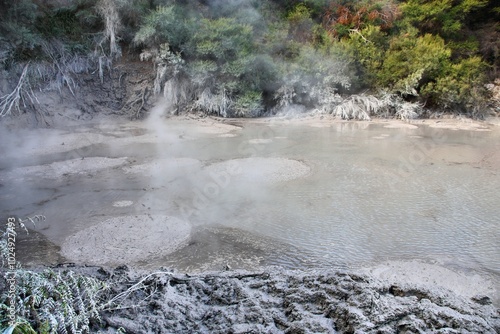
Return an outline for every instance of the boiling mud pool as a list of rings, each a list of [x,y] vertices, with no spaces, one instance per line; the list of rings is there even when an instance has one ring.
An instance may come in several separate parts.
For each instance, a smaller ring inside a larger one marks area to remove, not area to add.
[[[500,132],[496,130],[483,132],[439,129],[420,124],[414,127],[390,128],[384,123],[338,123],[315,126],[305,123],[276,121],[245,123],[243,127],[199,128],[198,123],[179,120],[164,120],[160,127],[145,130],[142,124],[117,125],[106,128],[95,126],[85,132],[90,144],[82,148],[14,159],[15,165],[3,163],[1,190],[3,216],[43,214],[48,219],[33,228],[31,236],[21,237],[20,252],[21,259],[30,264],[57,261],[69,254],[86,252],[85,231],[112,231],[113,242],[89,242],[86,263],[115,265],[105,254],[113,251],[126,254],[128,245],[141,248],[141,242],[129,239],[154,240],[157,244],[148,246],[143,255],[135,249],[132,263],[147,267],[162,266],[192,271],[221,269],[225,266],[251,269],[263,265],[279,265],[289,268],[362,266],[388,259],[423,259],[496,273],[500,273]],[[144,223],[144,229],[129,229],[126,224],[146,222],[148,216],[161,222],[187,221],[191,229],[179,237],[187,240],[174,251],[167,244],[177,229],[158,229]],[[67,243],[78,235],[83,237],[77,244]],[[73,165],[81,156],[87,165]],[[67,261],[78,262],[79,258],[66,257]],[[59,139],[73,132],[69,128]],[[165,238],[158,238],[158,233],[165,233]]]

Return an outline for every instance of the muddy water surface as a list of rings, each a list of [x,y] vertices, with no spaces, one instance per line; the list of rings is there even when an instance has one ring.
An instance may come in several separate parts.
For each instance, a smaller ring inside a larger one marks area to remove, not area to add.
[[[18,251],[21,260],[29,264],[80,261],[64,255],[79,253],[70,250],[78,245],[80,253],[86,249],[85,239],[73,244],[69,242],[87,231],[110,231],[108,222],[113,222],[112,249],[89,246],[91,263],[115,265],[101,253],[112,252],[127,253],[127,239],[155,240],[142,257],[136,250],[132,263],[147,267],[163,266],[192,271],[221,269],[227,266],[250,269],[262,265],[278,265],[290,268],[363,266],[389,259],[420,259],[500,274],[500,131],[455,130],[430,127],[423,123],[402,128],[386,126],[394,123],[295,122],[272,120],[244,123],[242,127],[231,126],[211,120],[200,121],[167,119],[148,127],[145,123],[109,123],[69,129],[27,133],[13,145],[2,144],[5,159],[1,163],[0,179],[1,217],[43,215],[48,219],[35,225],[31,236],[23,236]],[[145,223],[143,230],[129,227],[135,216],[138,223],[149,217],[163,222],[183,220],[191,226],[189,239],[174,249],[168,246],[176,232],[176,228],[154,229]],[[165,233],[165,238],[158,238],[158,233]]]

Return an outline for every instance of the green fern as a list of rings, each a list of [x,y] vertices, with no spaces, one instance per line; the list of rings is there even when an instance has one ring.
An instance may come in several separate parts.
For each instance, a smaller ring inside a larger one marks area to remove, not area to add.
[[[15,324],[10,326],[3,330],[0,329],[1,333],[4,334],[37,334],[37,333],[32,327],[30,324],[24,321],[20,321]],[[46,333],[48,332],[42,331],[38,332],[41,333]]]
[[[0,293],[0,334],[14,334],[19,333],[28,334],[37,333],[90,333],[91,323],[100,321],[100,313],[107,288],[106,284],[95,278],[85,276],[69,271],[60,272],[49,269],[42,272],[37,272],[24,269],[18,265],[15,271],[16,287],[14,304],[15,308],[16,323],[12,325],[7,324],[9,317],[10,306],[12,302],[7,290]],[[1,233],[0,252],[2,259],[8,258],[9,250],[6,235],[10,230],[12,234],[12,228]],[[43,215],[24,219],[18,219],[17,223],[20,228],[26,229],[25,223],[44,220]],[[12,278],[12,272],[4,272],[0,279],[0,286],[8,286],[7,278]]]
[[[37,329],[41,329],[42,325],[48,333],[89,333],[91,321],[100,321],[100,313],[101,297],[106,289],[106,285],[97,279],[76,274],[72,271],[58,272],[51,270],[46,270],[40,273],[21,269],[16,272],[17,295],[16,306],[16,316],[22,319],[29,319],[30,325]],[[7,296],[4,292],[0,297],[0,318],[7,318]]]

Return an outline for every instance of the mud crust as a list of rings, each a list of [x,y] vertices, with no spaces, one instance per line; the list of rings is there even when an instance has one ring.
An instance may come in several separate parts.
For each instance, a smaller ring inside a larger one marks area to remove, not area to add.
[[[488,297],[466,299],[444,289],[426,290],[411,285],[397,286],[364,274],[344,271],[322,272],[284,271],[280,269],[269,269],[259,272],[231,271],[193,275],[179,275],[165,271],[141,276],[125,266],[111,271],[99,271],[113,281],[113,294],[119,294],[135,284],[141,288],[125,294],[123,299],[117,300],[120,309],[105,313],[100,333],[114,333],[120,326],[128,333],[353,333],[421,333],[425,332],[442,333],[498,333],[500,326],[499,310],[490,303]]]

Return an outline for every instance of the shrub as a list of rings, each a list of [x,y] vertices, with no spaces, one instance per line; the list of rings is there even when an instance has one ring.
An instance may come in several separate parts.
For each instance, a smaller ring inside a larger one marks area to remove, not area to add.
[[[335,107],[333,111],[334,116],[339,117],[343,119],[370,120],[370,115],[378,113],[381,108],[385,107],[385,104],[381,101],[373,96],[369,95],[353,95],[348,98],[342,103]]]
[[[311,42],[313,38],[313,27],[315,26],[315,22],[311,18],[311,12],[309,8],[303,3],[299,3],[288,13],[287,18],[289,25],[289,34],[294,40],[302,43],[307,42]]]
[[[242,75],[242,79],[246,87],[251,90],[258,91],[263,91],[270,92],[275,90],[279,87],[281,78],[280,77],[280,71],[279,66],[275,60],[268,55],[260,54],[261,55],[251,56]]]
[[[460,32],[469,13],[487,5],[488,0],[461,0],[455,1],[425,0],[409,0],[402,3],[401,7],[404,17],[404,23],[413,25],[424,33],[429,33],[438,34],[444,37],[459,37],[458,34]]]
[[[341,89],[348,90],[351,86],[353,73],[349,63],[341,54],[315,49],[311,45],[301,45],[299,55],[285,64],[281,70],[283,79],[281,88],[275,90],[275,101],[278,108],[294,104],[301,104],[308,107],[318,107],[322,105],[328,104],[337,99],[336,94]]]
[[[469,109],[474,116],[478,116],[484,106],[486,99],[486,93],[483,87],[486,81],[485,72],[486,65],[479,57],[475,56],[470,58],[464,59],[457,63],[453,64],[448,64],[444,70],[442,75],[432,82],[425,86],[422,91],[424,95],[436,100],[437,104],[445,108],[450,108]]]
[[[159,50],[155,54],[156,56],[154,60],[156,68],[156,75],[154,83],[154,90],[155,94],[159,94],[163,91],[166,97],[166,90],[164,86],[166,82],[172,79],[177,79],[184,71],[184,66],[185,62],[181,57],[179,53],[175,53],[171,51],[168,43],[164,43],[159,46]]]
[[[412,31],[392,38],[380,71],[377,74],[377,84],[381,87],[390,87],[393,91],[406,95],[411,95],[418,96],[420,88],[428,82],[432,81],[441,75],[451,55],[451,50],[446,47],[443,39],[437,36],[427,34],[423,36],[416,36],[416,31]]]
[[[156,48],[159,44],[167,43],[176,51],[183,51],[194,30],[193,26],[194,22],[189,19],[184,11],[180,6],[160,6],[145,17],[144,21],[135,35],[133,42],[137,45],[145,46],[151,48]]]
[[[191,46],[190,50],[190,54],[197,58],[215,60],[219,65],[226,62],[236,60],[249,54],[252,47],[252,27],[249,25],[237,23],[233,18],[220,18],[215,20],[207,19],[202,19],[198,28],[190,41]]]
[[[363,30],[369,25],[377,27],[383,31],[387,31],[391,29],[395,23],[401,16],[401,12],[397,4],[392,1],[349,2],[341,3],[332,1],[322,15],[322,21],[324,29],[331,35],[340,38],[348,38],[350,33],[354,30]]]
[[[382,91],[380,98],[372,95],[367,95],[363,94],[359,95],[352,95],[334,108],[332,112],[334,116],[344,119],[370,120],[372,116],[381,116],[386,117],[393,116],[403,120],[407,120],[417,118],[422,114],[422,106],[417,103],[410,103],[403,100],[400,96]]]
[[[233,108],[232,116],[241,117],[256,117],[261,115],[264,110],[262,102],[262,93],[258,91],[246,91],[243,95],[238,96],[234,103]]]
[[[217,94],[213,94],[209,88],[205,88],[199,96],[195,103],[195,106],[208,114],[213,114],[224,117],[228,117],[230,108],[233,104],[231,98],[227,96],[225,90],[223,90]]]
[[[350,32],[349,39],[341,40],[339,44],[346,57],[353,60],[359,79],[359,85],[373,86],[377,86],[378,82],[377,75],[383,64],[385,57],[385,51],[388,47],[388,39],[386,34],[380,30],[380,27],[369,25],[367,27],[361,30],[354,30]]]
[[[204,19],[200,22],[200,27],[192,37],[187,54],[187,58],[192,60],[188,69],[193,81],[200,91],[197,106],[209,113],[214,113],[224,116],[229,115],[230,100],[243,95],[249,90],[263,88],[264,82],[268,77],[264,71],[257,75],[251,71],[260,67],[266,70],[272,70],[271,64],[263,59],[252,54],[252,26],[241,24],[230,18],[221,18],[216,20]]]

